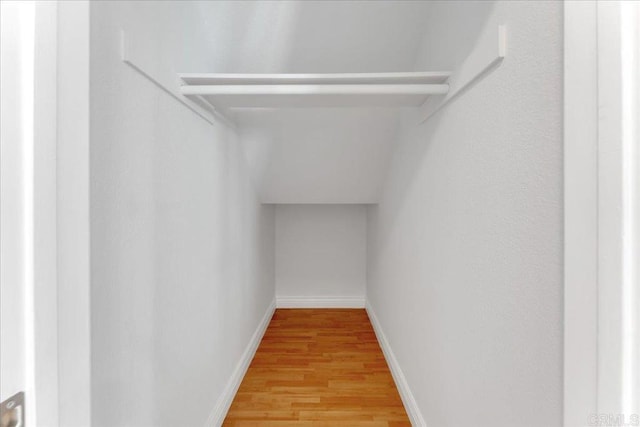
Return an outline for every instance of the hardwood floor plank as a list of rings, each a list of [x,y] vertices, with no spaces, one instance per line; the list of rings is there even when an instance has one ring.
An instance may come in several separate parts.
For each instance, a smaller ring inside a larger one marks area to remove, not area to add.
[[[340,426],[367,427],[410,426],[409,420],[365,310],[359,309],[277,309],[228,412],[224,425],[242,427],[296,426],[305,427]]]

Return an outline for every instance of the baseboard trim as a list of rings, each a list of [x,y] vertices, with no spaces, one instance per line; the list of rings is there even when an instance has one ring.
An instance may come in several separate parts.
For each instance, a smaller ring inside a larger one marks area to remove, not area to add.
[[[426,423],[419,409],[416,401],[411,391],[404,375],[396,358],[384,333],[376,315],[369,301],[366,301],[365,307],[386,360],[390,368],[395,384],[399,391],[403,403],[413,426],[426,427]]]
[[[276,307],[275,299],[269,306],[247,346],[234,370],[207,421],[205,427],[217,427],[221,426],[242,381],[259,345],[272,317]]]
[[[360,297],[276,297],[276,304],[278,308],[365,308],[365,299]]]

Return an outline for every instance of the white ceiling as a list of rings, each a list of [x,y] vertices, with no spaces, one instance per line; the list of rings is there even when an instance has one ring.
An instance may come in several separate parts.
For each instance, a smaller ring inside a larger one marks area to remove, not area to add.
[[[243,73],[321,73],[413,71],[416,54],[423,36],[428,2],[414,1],[290,1],[275,2],[257,1],[253,2],[203,2],[199,4],[214,37],[210,38],[210,70],[184,70],[190,72]],[[268,203],[375,203],[386,172],[387,163],[392,151],[399,111],[395,109],[335,108],[301,108],[280,110],[266,109],[233,110],[255,183],[263,202]]]

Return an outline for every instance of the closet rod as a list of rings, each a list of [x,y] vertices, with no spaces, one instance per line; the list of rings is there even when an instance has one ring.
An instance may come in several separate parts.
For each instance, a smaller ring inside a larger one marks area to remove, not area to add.
[[[416,72],[333,73],[299,74],[241,74],[219,73],[184,73],[178,75],[186,85],[235,85],[239,84],[248,85],[307,84],[425,84],[436,84],[443,83],[451,76],[451,72],[443,71],[420,71]]]
[[[211,96],[220,95],[421,95],[446,94],[449,89],[449,84],[342,84],[328,85],[213,85],[181,86],[182,95],[207,95]]]

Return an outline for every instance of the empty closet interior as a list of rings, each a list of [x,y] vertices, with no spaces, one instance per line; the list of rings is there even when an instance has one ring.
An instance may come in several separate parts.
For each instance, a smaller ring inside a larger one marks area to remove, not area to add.
[[[552,426],[562,423],[562,6],[560,2],[371,1],[137,2],[104,1],[90,3],[90,103],[89,187],[90,207],[91,418],[93,425],[214,426],[233,392],[275,307],[365,307],[414,425],[522,425]]]

